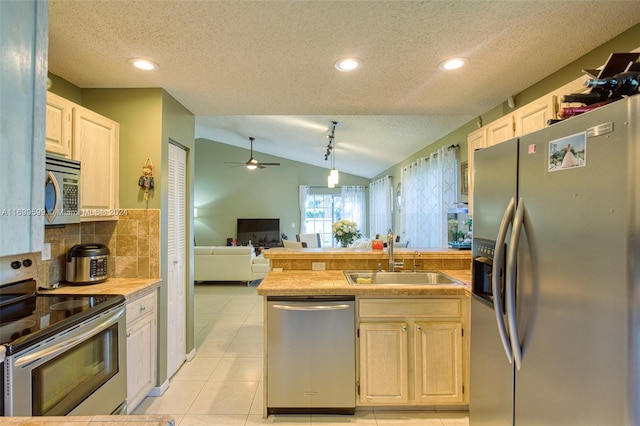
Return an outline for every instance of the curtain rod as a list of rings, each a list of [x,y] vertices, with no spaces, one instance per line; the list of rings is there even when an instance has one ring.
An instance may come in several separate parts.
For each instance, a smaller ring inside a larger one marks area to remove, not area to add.
[[[305,185],[301,185],[304,186],[308,186],[306,187],[317,189],[315,188],[332,189],[334,188],[328,188],[327,186],[323,186]],[[361,186],[365,188],[369,188],[368,187],[367,185],[336,185],[335,188],[339,188],[347,186]]]

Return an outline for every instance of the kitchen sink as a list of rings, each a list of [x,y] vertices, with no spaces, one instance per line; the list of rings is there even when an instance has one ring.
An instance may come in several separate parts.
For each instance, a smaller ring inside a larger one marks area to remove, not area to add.
[[[407,271],[399,272],[391,272],[370,270],[368,271],[352,271],[346,270],[344,274],[350,285],[413,285],[417,286],[430,285],[461,285],[464,283],[438,271],[423,271],[411,272]]]

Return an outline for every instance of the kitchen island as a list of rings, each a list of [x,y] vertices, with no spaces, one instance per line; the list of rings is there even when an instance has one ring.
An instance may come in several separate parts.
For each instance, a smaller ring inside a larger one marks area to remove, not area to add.
[[[388,269],[389,256],[387,250],[358,249],[348,248],[303,248],[299,249],[281,248],[273,248],[262,252],[265,258],[270,259],[272,268],[287,270],[354,270],[358,269],[367,270]],[[405,262],[401,270],[412,270],[415,264],[418,270],[470,270],[471,264],[471,253],[467,250],[458,250],[443,248],[394,248],[394,262]]]
[[[279,330],[271,330],[274,315],[273,304],[285,300],[294,305],[311,302],[320,302],[327,297],[342,298],[353,301],[354,311],[353,319],[334,325],[328,336],[342,334],[342,327],[352,327],[355,341],[352,359],[356,367],[352,386],[356,407],[418,408],[428,410],[444,406],[451,409],[468,409],[470,328],[469,303],[471,287],[471,272],[469,267],[462,269],[439,269],[443,273],[459,280],[458,284],[401,285],[349,284],[342,270],[296,270],[276,269],[268,274],[256,290],[265,299],[264,416],[274,412],[269,393],[273,387],[269,374],[270,354],[283,354],[281,344],[287,340],[296,340],[297,336],[287,335],[291,322]],[[320,254],[312,261],[338,259],[351,260],[358,257],[367,260],[384,260],[385,253],[352,252],[348,255],[342,250],[336,252],[303,250],[286,253],[280,252],[271,258],[298,260]],[[313,328],[317,321],[312,319],[308,322],[298,316],[292,323],[310,324],[309,336],[326,335]],[[313,401],[323,390],[311,389],[308,410],[322,412],[323,407],[313,407]],[[452,260],[467,264],[469,253],[454,252]],[[285,379],[291,381],[291,388],[300,375],[292,372]],[[313,358],[316,347],[307,354],[301,353],[296,359]],[[315,379],[329,375],[330,371],[315,371]],[[441,251],[434,253],[441,260],[446,260]],[[322,346],[332,348],[331,338]],[[293,348],[308,346],[300,342]],[[412,258],[413,250],[405,253]],[[318,370],[311,365],[308,370]]]

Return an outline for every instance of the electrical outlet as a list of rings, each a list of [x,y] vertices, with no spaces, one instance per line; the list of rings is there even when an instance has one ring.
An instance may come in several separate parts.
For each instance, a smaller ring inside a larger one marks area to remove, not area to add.
[[[49,243],[44,243],[42,253],[42,259],[43,261],[50,260],[51,258],[51,244]]]
[[[325,262],[312,262],[312,270],[320,271],[324,271],[326,267],[325,264]]]

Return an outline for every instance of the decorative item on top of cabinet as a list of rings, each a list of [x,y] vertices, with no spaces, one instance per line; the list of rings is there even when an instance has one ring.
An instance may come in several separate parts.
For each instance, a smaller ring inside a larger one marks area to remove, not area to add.
[[[153,289],[128,302],[126,306],[127,330],[127,414],[131,413],[136,407],[149,393],[156,384],[157,324],[156,307],[157,303],[155,286]]]

